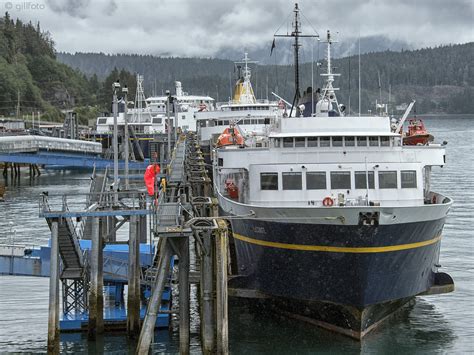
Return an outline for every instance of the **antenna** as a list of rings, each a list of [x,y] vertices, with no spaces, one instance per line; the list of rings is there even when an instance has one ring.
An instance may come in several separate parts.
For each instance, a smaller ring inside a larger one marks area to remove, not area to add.
[[[291,116],[295,105],[298,105],[298,102],[301,97],[300,91],[299,74],[299,49],[301,45],[299,43],[299,38],[304,37],[310,37],[319,38],[319,35],[303,35],[300,30],[299,11],[298,3],[296,2],[293,12],[294,12],[293,32],[291,34],[281,35],[275,34],[274,37],[294,37],[294,45],[293,43],[294,51],[294,55],[295,77],[295,94],[291,108],[290,113],[290,118]],[[297,108],[297,113],[301,113],[298,106]]]
[[[348,89],[349,93],[348,98],[348,110],[349,116],[351,113],[351,57],[352,53],[351,54],[348,59],[348,79]],[[350,51],[352,52],[352,50]]]
[[[378,77],[378,81],[379,95],[379,102],[382,103],[382,98],[381,83],[380,72],[381,71],[377,70]]]
[[[359,117],[361,116],[361,61],[360,42],[361,38],[360,37],[360,30],[359,32],[358,51],[358,97]]]
[[[323,90],[322,97],[329,102],[330,108],[334,102],[335,103],[339,116],[343,114],[339,106],[335,92],[340,88],[334,88],[332,84],[335,76],[339,76],[341,74],[336,74],[332,72],[331,57],[331,45],[336,42],[331,38],[331,34],[329,30],[327,32],[327,41],[326,39],[327,46],[327,50],[326,54],[327,56],[326,62],[327,60],[327,66],[326,73],[320,75],[326,77],[326,84]]]
[[[143,75],[137,74],[136,79],[137,77],[137,82],[134,107],[133,114],[131,122],[142,122],[143,102],[147,102],[145,100],[145,96],[143,87],[143,83],[144,79]],[[148,114],[151,118],[151,114],[148,110]],[[125,112],[126,116],[127,112]]]

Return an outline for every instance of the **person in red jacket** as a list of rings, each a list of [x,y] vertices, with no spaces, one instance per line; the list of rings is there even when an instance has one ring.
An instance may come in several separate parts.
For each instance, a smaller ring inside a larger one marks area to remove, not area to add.
[[[159,165],[155,164],[148,166],[144,174],[144,179],[147,190],[149,195],[152,196],[155,194],[155,184],[156,174],[160,174],[160,169]]]

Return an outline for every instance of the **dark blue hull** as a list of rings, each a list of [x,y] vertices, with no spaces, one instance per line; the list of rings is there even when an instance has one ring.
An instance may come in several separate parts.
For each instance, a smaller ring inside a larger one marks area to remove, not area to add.
[[[236,263],[241,280],[245,280],[245,286],[272,296],[292,312],[324,322],[337,328],[348,328],[351,336],[361,336],[379,321],[393,312],[413,297],[430,289],[435,283],[439,255],[441,234],[445,218],[437,220],[404,224],[371,226],[288,223],[250,219],[233,219],[232,224]]]

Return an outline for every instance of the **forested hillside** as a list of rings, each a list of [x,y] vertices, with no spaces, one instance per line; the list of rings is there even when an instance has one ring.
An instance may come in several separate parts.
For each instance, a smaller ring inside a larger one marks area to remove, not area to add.
[[[42,31],[39,24],[25,23],[19,20],[13,21],[7,13],[0,21],[0,115],[13,117],[17,116],[21,118],[34,112],[41,112],[43,119],[56,120],[61,120],[63,116],[61,110],[92,104],[96,101],[95,93],[99,88],[93,88],[93,80],[89,80],[86,76],[79,71],[57,61],[54,43],[49,33]]]
[[[397,52],[389,51],[361,55],[361,95],[363,112],[373,108],[380,95],[379,84],[382,94],[382,102],[388,102],[389,90],[391,107],[417,99],[416,110],[420,113],[444,112],[449,113],[474,113],[474,43],[460,44],[418,50]],[[145,89],[150,96],[154,91],[158,93],[174,87],[173,80],[181,80],[185,90],[191,93],[208,94],[221,101],[227,100],[230,94],[231,83],[235,78],[235,67],[232,61],[218,59],[196,58],[168,58],[134,55],[110,55],[99,53],[78,53],[74,54],[58,53],[58,59],[90,76],[96,75],[103,80],[113,68],[122,68],[132,73],[139,73],[145,75]],[[293,67],[289,65],[254,65],[252,80],[257,96],[266,97],[273,91],[290,100],[294,91]],[[340,74],[335,83],[341,90],[339,96],[341,101],[348,105],[350,95],[352,111],[358,111],[358,56],[334,59],[333,65]],[[301,80],[303,89],[311,85],[311,63],[306,63],[301,66]],[[320,87],[322,83],[319,75],[326,62],[322,61],[321,66],[313,65],[314,87]]]
[[[146,95],[159,94],[168,89],[173,90],[175,80],[181,81],[186,92],[197,94],[207,94],[219,101],[226,101],[230,96],[237,73],[234,63],[228,60],[204,58],[166,58],[137,55],[108,55],[100,53],[56,53],[52,36],[41,29],[39,25],[11,19],[7,13],[0,21],[0,116],[23,117],[39,111],[44,119],[62,120],[64,110],[73,109],[77,111],[82,123],[110,108],[112,82],[119,79],[122,85],[129,85],[129,97],[132,101],[135,94],[135,74],[144,74]],[[474,113],[474,43],[408,51],[396,52],[388,51],[361,55],[361,88],[362,112],[372,109],[379,96],[379,84],[383,103],[388,101],[388,92],[391,91],[391,107],[417,99],[417,113]],[[292,65],[252,65],[252,79],[255,92],[259,98],[272,98],[272,91],[291,101],[294,91],[294,73]],[[354,111],[358,112],[358,56],[352,56],[333,60],[334,70],[342,75],[336,79],[335,86],[340,88],[339,99]],[[301,66],[301,76],[302,90],[309,86],[320,87],[322,83],[319,75],[326,62],[321,61],[320,65],[306,63]],[[279,55],[278,48],[272,55]],[[325,48],[321,45],[321,54]]]

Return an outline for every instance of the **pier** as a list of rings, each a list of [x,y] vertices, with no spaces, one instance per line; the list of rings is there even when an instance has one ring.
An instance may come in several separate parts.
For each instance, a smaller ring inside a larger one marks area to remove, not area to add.
[[[82,168],[93,168],[104,169],[114,164],[114,160],[109,159],[102,157],[102,147],[100,143],[71,139],[40,136],[32,136],[25,135],[21,136],[4,136],[0,137],[0,162],[9,163],[12,169],[20,166],[17,164],[31,164],[31,166],[45,165],[69,167]],[[143,170],[147,167],[147,162],[133,161],[129,161],[129,169],[134,170]],[[125,165],[125,161],[118,161],[119,168],[124,169]],[[15,170],[15,176],[20,172]]]
[[[45,193],[41,196],[39,216],[46,219],[51,231],[49,275],[50,279],[49,306],[48,352],[58,353],[60,332],[86,331],[92,341],[105,332],[118,329],[126,330],[127,336],[137,342],[136,354],[147,354],[154,341],[155,328],[169,323],[171,291],[170,286],[174,263],[178,265],[177,283],[178,287],[179,345],[181,354],[188,354],[190,341],[190,282],[199,284],[198,300],[200,305],[201,344],[204,354],[228,354],[228,295],[227,284],[229,272],[228,231],[227,221],[218,218],[217,200],[212,196],[211,180],[206,170],[203,156],[194,134],[179,136],[166,165],[156,179],[154,196],[148,196],[140,189],[108,189],[115,186],[106,169],[103,175],[94,169],[89,193],[84,195],[84,203],[70,203],[70,196]],[[125,289],[127,298],[126,309],[104,312],[105,307],[109,307],[103,300],[111,293],[118,304],[124,305]],[[116,241],[116,232],[127,223],[129,231],[127,241]],[[199,272],[191,272],[191,253],[195,254],[197,264],[193,268]],[[62,312],[58,305],[62,291]]]

